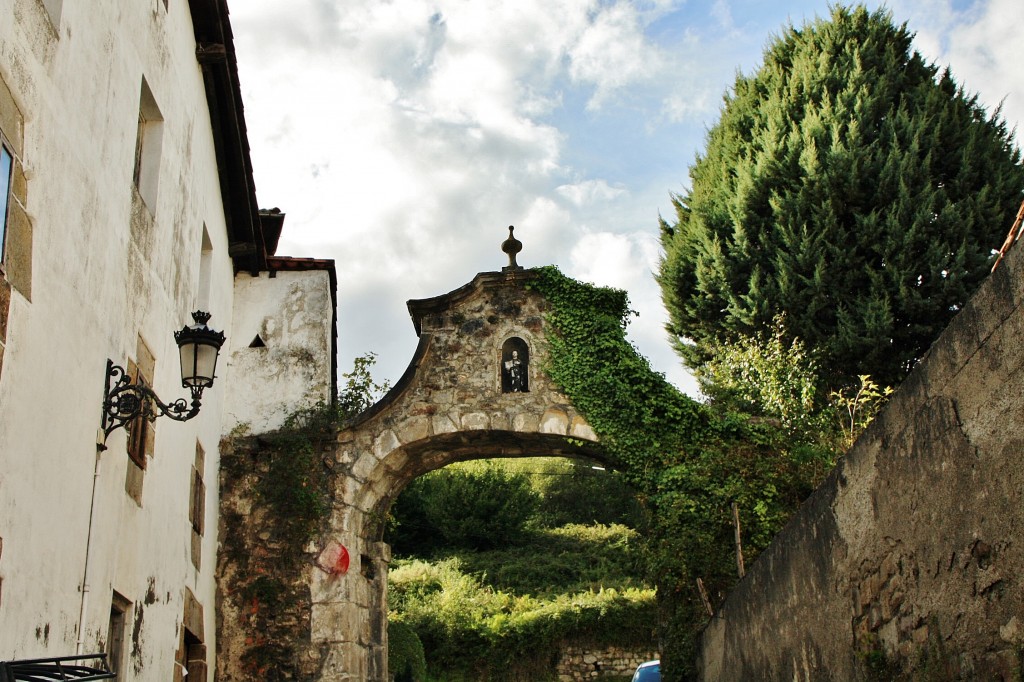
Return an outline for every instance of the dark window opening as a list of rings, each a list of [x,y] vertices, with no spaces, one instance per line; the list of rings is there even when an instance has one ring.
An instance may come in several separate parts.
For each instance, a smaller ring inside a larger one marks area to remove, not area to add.
[[[150,439],[151,424],[149,411],[145,410],[128,425],[128,444],[127,448],[129,457],[140,469],[146,469],[147,444]],[[139,372],[136,379],[137,384],[149,387],[150,383],[145,375]]]
[[[120,671],[123,652],[126,621],[126,614],[130,608],[131,602],[118,593],[114,591],[111,603],[106,651],[110,671],[116,673]]]

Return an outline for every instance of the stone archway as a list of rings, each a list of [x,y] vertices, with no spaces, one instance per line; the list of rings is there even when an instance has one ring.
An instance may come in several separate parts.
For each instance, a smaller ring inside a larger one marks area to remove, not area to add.
[[[311,680],[387,681],[387,569],[391,550],[382,540],[386,514],[400,491],[416,477],[454,462],[480,458],[534,456],[586,456],[602,461],[594,431],[543,371],[547,357],[545,334],[547,302],[528,285],[536,275],[513,264],[499,272],[480,273],[469,283],[445,295],[407,303],[420,342],[406,373],[383,399],[340,429],[333,447],[334,499],[328,530],[310,550],[316,558],[301,580],[308,586],[309,656],[318,671]],[[226,658],[245,647],[224,627],[219,645]],[[508,376],[514,365],[519,378]]]
[[[409,301],[408,306],[420,342],[408,370],[386,397],[339,432],[337,458],[346,468],[332,521],[333,541],[344,545],[358,569],[337,577],[321,571],[313,578],[312,641],[332,641],[335,654],[324,666],[321,679],[386,680],[386,580],[390,549],[381,541],[386,514],[397,494],[414,478],[457,461],[493,457],[588,455],[600,459],[593,430],[541,370],[547,357],[544,336],[546,301],[528,286],[533,274],[517,267],[501,272],[481,273],[465,286],[435,298]],[[508,366],[511,348],[519,351],[524,390],[509,391]],[[324,549],[327,559],[337,551],[328,541]]]

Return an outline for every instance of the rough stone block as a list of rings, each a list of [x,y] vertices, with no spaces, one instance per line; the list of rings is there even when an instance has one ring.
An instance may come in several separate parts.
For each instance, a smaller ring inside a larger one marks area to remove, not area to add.
[[[884,582],[896,573],[897,560],[891,553],[883,559],[880,570],[881,574],[881,578]]]
[[[877,604],[872,604],[868,613],[868,628],[873,631],[878,629],[884,622],[882,612],[880,606]]]
[[[537,432],[539,429],[540,420],[536,414],[530,413],[520,413],[513,416],[512,427],[515,432]]]
[[[441,411],[445,410],[454,403],[454,393],[452,389],[434,390],[430,397],[430,402],[438,407],[440,412]]]
[[[347,465],[353,463],[357,456],[357,452],[354,448],[348,447],[339,447],[335,454],[335,458],[338,463],[343,465]]]
[[[337,492],[340,499],[336,502],[342,506],[354,504],[355,501],[362,489],[362,482],[350,476],[341,476],[337,488]]]
[[[424,416],[417,416],[403,420],[399,426],[397,436],[399,441],[403,444],[411,443],[426,438],[429,434],[430,421],[428,417]]]
[[[446,415],[434,415],[431,421],[434,434],[437,435],[456,432],[458,428],[455,421],[450,417]]]
[[[382,462],[387,469],[394,472],[400,471],[404,469],[408,463],[409,459],[409,456],[404,450],[400,449],[393,452],[385,458]]]
[[[490,419],[486,414],[478,412],[472,412],[462,416],[461,425],[464,430],[482,430],[490,428]]]
[[[319,570],[311,570],[309,583],[310,591],[310,598],[313,603],[330,603],[353,602],[351,589],[352,581],[347,574],[343,575],[330,575]],[[352,568],[350,565],[350,573]]]
[[[1004,625],[1000,626],[999,631],[1000,638],[1007,642],[1015,644],[1020,644],[1024,641],[1024,637],[1017,617],[1013,616]]]
[[[320,679],[324,682],[364,682],[368,679],[367,674],[369,654],[368,649],[357,643],[349,642],[340,642],[330,647],[321,668]]]
[[[380,433],[374,441],[373,452],[378,460],[382,459],[391,452],[401,446],[401,442],[393,430],[388,429]]]
[[[319,643],[334,642],[360,642],[360,636],[363,625],[368,619],[367,613],[354,602],[314,602],[311,608],[310,631],[311,641]]]
[[[565,411],[559,408],[551,407],[544,412],[540,422],[540,433],[564,435],[568,435],[569,418]]]
[[[361,481],[366,481],[379,463],[379,459],[368,453],[363,453],[352,466],[351,471],[351,476]]]
[[[569,432],[571,436],[582,439],[594,441],[596,442],[598,438],[592,427],[580,416],[577,415],[572,418]]]

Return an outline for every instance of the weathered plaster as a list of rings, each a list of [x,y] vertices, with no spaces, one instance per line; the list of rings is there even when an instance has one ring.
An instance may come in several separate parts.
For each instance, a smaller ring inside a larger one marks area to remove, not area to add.
[[[153,387],[165,402],[184,396],[172,332],[182,327],[202,296],[213,314],[211,325],[232,335],[233,272],[213,134],[188,2],[65,3],[56,26],[40,0],[0,0],[0,124],[16,155],[6,277],[0,302],[4,314],[0,403],[0,533],[4,549],[0,562],[0,660],[68,655],[105,649],[114,590],[128,598],[123,664],[134,679],[169,679],[186,609],[214,652],[214,561],[203,561],[201,571],[191,564],[191,529],[188,519],[192,467],[197,441],[206,449],[206,509],[212,514],[201,542],[203,557],[216,556],[217,466],[226,386],[222,380],[204,394],[201,415],[185,424],[160,420],[138,504],[124,490],[129,467],[123,430],[112,433],[97,463],[96,446],[106,359],[125,365],[135,359],[137,339],[144,338],[156,357]],[[144,218],[133,217],[133,174],[142,78],[150,84],[164,119],[157,199]],[[199,270],[204,224],[210,236],[209,293],[200,294]],[[89,557],[83,631],[78,633],[87,550]],[[89,537],[94,480],[95,504]],[[187,589],[197,602],[188,608]]]
[[[259,433],[279,428],[295,410],[330,401],[332,376],[333,305],[327,270],[261,273],[256,277],[240,272],[236,278],[232,336],[225,354],[225,382],[232,386],[225,414],[224,431],[229,432],[241,425],[250,432]],[[258,335],[264,346],[249,347]]]

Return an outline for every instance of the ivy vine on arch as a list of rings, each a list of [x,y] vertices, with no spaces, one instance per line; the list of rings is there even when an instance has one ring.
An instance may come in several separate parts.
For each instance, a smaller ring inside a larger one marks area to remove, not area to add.
[[[751,560],[770,541],[813,488],[823,459],[831,462],[832,453],[813,452],[805,445],[794,446],[775,424],[750,420],[746,415],[718,412],[680,392],[649,364],[626,337],[627,324],[632,315],[625,291],[585,284],[565,276],[554,265],[534,269],[536,276],[527,284],[551,304],[545,336],[549,355],[543,368],[593,427],[609,458],[635,488],[650,512],[647,554],[650,577],[658,587],[666,680],[687,679],[693,672],[698,635],[707,618],[696,584],[698,577],[718,602],[737,580],[733,538],[732,504],[740,510],[744,535],[744,552]]]

